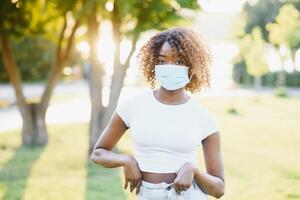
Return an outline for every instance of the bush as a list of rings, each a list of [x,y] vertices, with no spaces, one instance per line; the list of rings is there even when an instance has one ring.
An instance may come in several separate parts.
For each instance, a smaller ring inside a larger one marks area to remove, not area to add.
[[[242,61],[235,64],[234,63],[233,72],[233,80],[237,83],[243,85],[253,85],[253,76],[249,75],[246,69],[246,65],[245,65],[244,61]],[[296,71],[292,73],[284,72],[286,79],[286,86],[293,87],[300,87],[300,71]],[[269,72],[263,76],[262,77],[262,86],[265,86],[276,87],[276,81],[279,74],[278,70],[275,72]]]

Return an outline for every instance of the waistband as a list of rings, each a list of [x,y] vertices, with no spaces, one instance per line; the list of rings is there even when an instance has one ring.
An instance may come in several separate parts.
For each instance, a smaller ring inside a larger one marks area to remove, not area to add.
[[[142,186],[143,186],[150,189],[162,189],[167,187],[170,186],[174,185],[174,183],[161,182],[159,183],[153,183],[142,180]]]
[[[146,188],[151,189],[164,189],[170,186],[170,187],[174,187],[175,185],[175,183],[174,182],[170,183],[164,182],[157,183],[153,183],[142,180],[142,181],[141,185]],[[192,186],[196,187],[195,179],[193,179]]]

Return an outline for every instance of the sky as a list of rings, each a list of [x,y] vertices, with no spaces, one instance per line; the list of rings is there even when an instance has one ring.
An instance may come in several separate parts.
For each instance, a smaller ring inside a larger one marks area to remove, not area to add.
[[[211,12],[218,12],[233,13],[237,13],[241,11],[242,7],[246,0],[198,0],[199,4],[200,4],[204,11]]]

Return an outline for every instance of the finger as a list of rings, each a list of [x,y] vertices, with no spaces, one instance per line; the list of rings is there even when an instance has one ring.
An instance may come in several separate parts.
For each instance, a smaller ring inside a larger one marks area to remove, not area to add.
[[[133,187],[134,185],[133,190],[137,187],[138,180],[134,180],[134,184]]]
[[[137,184],[136,190],[136,194],[138,194],[140,190],[141,185],[141,181],[140,180]]]
[[[184,190],[183,189],[182,185],[179,185],[178,187],[180,192]]]
[[[128,180],[126,180],[125,183],[124,189],[127,189],[128,184]]]
[[[134,180],[133,179],[130,183],[130,191],[131,193],[134,189],[136,185]]]
[[[180,190],[178,182],[176,185],[175,183],[175,190],[177,194],[180,194]]]

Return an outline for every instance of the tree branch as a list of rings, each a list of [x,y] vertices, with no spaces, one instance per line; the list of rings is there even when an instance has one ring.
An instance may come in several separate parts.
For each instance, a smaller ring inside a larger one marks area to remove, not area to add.
[[[135,37],[132,42],[132,47],[128,56],[126,59],[126,60],[123,66],[127,69],[129,67],[129,63],[132,56],[136,48],[137,38],[139,37]]]
[[[67,25],[67,19],[65,14],[64,19],[64,23],[61,31],[60,34],[57,47],[57,58],[56,58],[58,61],[61,56],[62,43],[64,36]]]
[[[9,42],[9,38],[5,35],[2,33],[0,33],[1,44],[3,49],[2,54],[4,65],[5,68],[8,73],[10,81],[14,89],[18,106],[22,115],[25,114],[26,104],[26,100],[22,89],[20,72],[13,58],[12,53],[13,55],[12,50]]]
[[[50,72],[45,89],[42,96],[40,104],[42,112],[45,116],[45,113],[49,103],[54,87],[60,79],[62,74],[62,69],[65,65],[69,59],[71,50],[73,47],[73,43],[75,35],[75,33],[78,28],[80,24],[80,20],[76,19],[75,25],[73,26],[71,34],[67,42],[67,46],[64,52],[63,56],[58,56],[55,63]],[[59,46],[57,50],[62,52],[62,43],[63,39],[61,40],[60,38],[59,42],[60,42]],[[61,35],[61,36],[65,36],[62,32],[65,32],[65,25],[64,24],[62,30]]]

